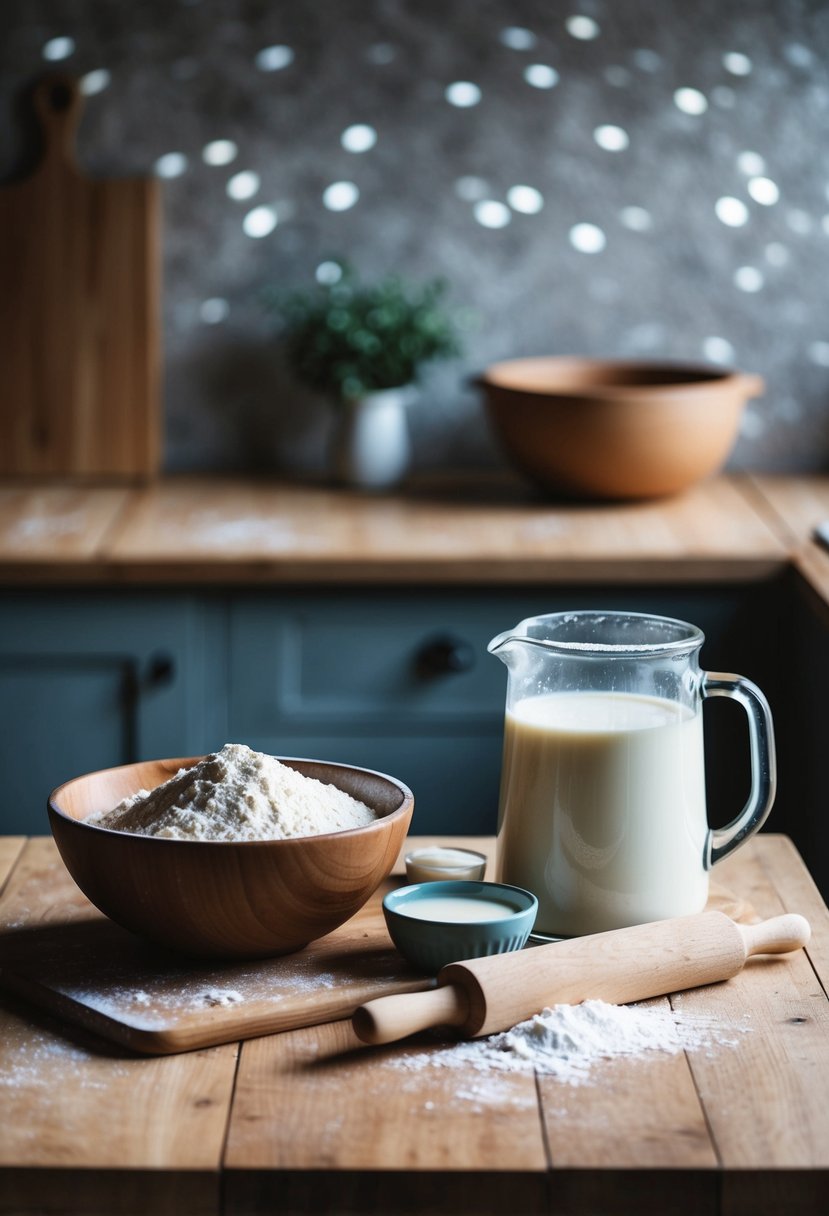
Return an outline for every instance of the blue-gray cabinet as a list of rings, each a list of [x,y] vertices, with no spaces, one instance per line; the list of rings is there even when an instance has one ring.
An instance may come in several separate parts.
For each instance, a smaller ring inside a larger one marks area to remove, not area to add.
[[[628,588],[592,586],[580,589],[404,589],[236,593],[227,603],[228,685],[223,736],[277,754],[334,759],[380,769],[408,783],[416,796],[413,830],[422,833],[484,833],[496,830],[506,670],[485,648],[496,633],[535,613],[590,607],[653,611],[694,621],[707,633],[703,662],[715,669],[733,669],[755,678],[773,696],[774,677],[763,650],[753,644],[758,624],[774,615],[776,599],[771,588]],[[710,760],[709,801],[716,821],[730,820],[744,803],[748,769],[745,723],[736,705],[711,703],[705,710]]]
[[[0,597],[0,770],[5,775],[0,792],[0,830],[5,833],[49,833],[45,804],[51,788],[82,772],[127,763],[145,756],[188,755],[203,740],[204,608],[192,597],[135,594],[123,595],[56,591],[24,593],[6,592]]]
[[[766,662],[770,650],[755,643],[759,626],[767,632],[775,600],[772,587],[444,588],[300,588],[73,591],[60,589],[0,592],[0,758],[5,776],[0,813],[1,832],[46,832],[45,800],[51,787],[79,773],[143,758],[200,754],[233,740],[279,755],[347,761],[391,773],[411,786],[417,798],[413,829],[421,833],[492,832],[496,822],[506,670],[485,651],[490,637],[531,614],[582,607],[611,607],[660,612],[697,622],[710,638],[702,654],[707,667],[740,670],[766,687],[774,705],[774,673]],[[730,818],[742,804],[747,767],[741,758],[745,727],[734,707],[706,706],[713,759],[710,789],[714,817]]]

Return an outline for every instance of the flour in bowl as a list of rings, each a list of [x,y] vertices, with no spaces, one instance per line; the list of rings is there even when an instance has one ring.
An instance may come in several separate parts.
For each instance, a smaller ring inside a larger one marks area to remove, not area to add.
[[[175,776],[152,791],[142,790],[118,804],[114,809],[88,819],[97,826],[135,834],[187,840],[218,841],[257,841],[316,835],[367,826],[377,818],[368,806],[333,786],[307,777],[270,756],[240,744],[226,744],[219,752],[209,755],[192,768],[180,770]]]

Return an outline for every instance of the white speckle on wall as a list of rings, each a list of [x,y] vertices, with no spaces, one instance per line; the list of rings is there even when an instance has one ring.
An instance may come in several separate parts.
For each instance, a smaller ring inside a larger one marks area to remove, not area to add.
[[[209,142],[202,150],[202,159],[206,164],[216,166],[225,166],[235,160],[238,154],[238,148],[235,142],[225,139],[219,139]]]
[[[171,179],[182,176],[188,169],[188,159],[186,155],[180,152],[168,152],[159,157],[153,166],[158,177],[166,179]]]
[[[274,231],[278,222],[278,215],[272,206],[263,205],[252,209],[245,216],[242,223],[243,232],[249,237],[259,239],[267,236]]]
[[[591,223],[582,222],[573,226],[570,230],[569,237],[573,248],[582,253],[593,254],[600,253],[606,246],[606,237],[601,228]]]
[[[553,88],[558,84],[560,77],[556,69],[549,65],[540,63],[534,63],[526,67],[523,74],[525,82],[534,88],[544,90]]]
[[[339,212],[348,210],[356,204],[360,196],[359,188],[352,182],[348,181],[338,181],[329,185],[323,192],[322,199],[324,207],[330,211]]]

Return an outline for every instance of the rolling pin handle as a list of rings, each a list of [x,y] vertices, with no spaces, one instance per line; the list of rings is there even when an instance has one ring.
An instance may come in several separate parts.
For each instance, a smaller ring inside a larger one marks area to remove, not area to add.
[[[787,953],[805,947],[809,942],[811,935],[810,923],[801,915],[790,913],[768,919],[757,924],[738,925],[746,951],[746,957],[766,953]]]
[[[393,1042],[423,1030],[439,1026],[463,1026],[468,1014],[468,1002],[462,987],[449,984],[422,992],[396,994],[371,1000],[357,1009],[353,1015],[352,1026],[358,1038],[365,1043],[375,1045]]]

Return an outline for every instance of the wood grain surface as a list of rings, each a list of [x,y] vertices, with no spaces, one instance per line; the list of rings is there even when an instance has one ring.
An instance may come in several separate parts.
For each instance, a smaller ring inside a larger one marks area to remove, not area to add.
[[[160,458],[159,373],[160,215],[158,182],[150,179],[88,180],[74,161],[74,136],[83,103],[77,83],[69,76],[45,77],[34,90],[34,105],[45,138],[42,159],[31,176],[0,189],[0,274],[4,287],[0,302],[0,364],[5,375],[0,403],[0,473],[8,475],[55,475],[142,478],[156,474]]]
[[[678,1055],[607,1060],[596,1068],[589,1082],[573,1086],[551,1076],[449,1069],[430,1064],[446,1040],[428,1034],[390,1048],[364,1049],[343,1020],[168,1058],[137,1058],[6,997],[0,1004],[0,1212],[60,1211],[66,1213],[209,1212],[249,1216],[272,1211],[411,1214],[622,1213],[709,1216],[822,1216],[829,1204],[829,1140],[825,1096],[829,1074],[829,912],[789,840],[762,833],[719,866],[722,884],[764,917],[795,909],[809,918],[814,935],[806,953],[759,960],[725,983],[671,996],[661,1003],[707,1020],[715,1032],[710,1046]],[[0,911],[19,924],[55,923],[84,915],[58,883],[41,841],[19,856]]]
[[[394,992],[418,991],[433,984],[431,979],[411,969],[392,947],[382,917],[381,897],[401,879],[386,880],[372,899],[345,925],[296,953],[280,958],[225,964],[191,961],[143,942],[98,913],[81,894],[57,858],[51,839],[30,841],[3,900],[0,927],[0,986],[57,1015],[134,1051],[163,1055],[348,1017],[366,999]],[[39,881],[46,870],[51,876],[48,886]],[[28,923],[18,924],[24,912]]]
[[[10,875],[14,868],[22,852],[26,842],[26,837],[13,837],[0,837],[0,892],[2,892]]]
[[[788,564],[788,544],[761,511],[746,479],[725,476],[702,484],[683,495],[650,503],[599,505],[562,504],[538,498],[513,479],[455,475],[414,481],[394,494],[364,495],[329,488],[206,476],[171,477],[129,493],[116,510],[99,504],[100,489],[90,489],[74,511],[85,511],[90,521],[83,561],[66,549],[55,507],[9,497],[0,516],[0,582],[83,582],[188,585],[194,582],[249,585],[295,583],[406,585],[425,581],[454,586],[479,582],[507,585],[605,581],[632,583],[644,580],[684,583],[757,580],[775,575]],[[24,556],[18,539],[37,510],[48,513],[37,548]],[[106,527],[93,527],[108,512]]]
[[[778,529],[784,528],[793,542],[802,542],[808,540],[815,526],[829,519],[829,477],[817,475],[803,475],[792,476],[752,474],[750,483],[761,509],[765,507],[765,514]]]
[[[57,562],[82,569],[98,559],[109,531],[128,501],[128,491],[122,488],[97,488],[93,491],[82,487],[39,481],[35,484],[18,482],[0,486],[0,552],[23,566]]]
[[[816,475],[783,476],[755,475],[751,479],[751,489],[760,510],[789,546],[791,566],[821,603],[822,611],[829,609],[829,550],[814,538],[814,527],[829,520],[829,477]]]
[[[0,990],[12,993],[64,1020],[138,1053],[169,1054],[350,1017],[361,1003],[385,995],[422,991],[433,986],[433,979],[412,969],[392,947],[380,906],[385,893],[404,880],[399,858],[392,875],[353,918],[331,934],[286,957],[234,964],[191,961],[143,942],[96,911],[78,889],[56,855],[54,843],[48,838],[29,841],[0,908]],[[748,922],[755,916],[750,905],[714,884],[710,906]],[[1,838],[10,871],[23,846],[25,838]],[[486,853],[492,854],[492,842],[481,840]]]

